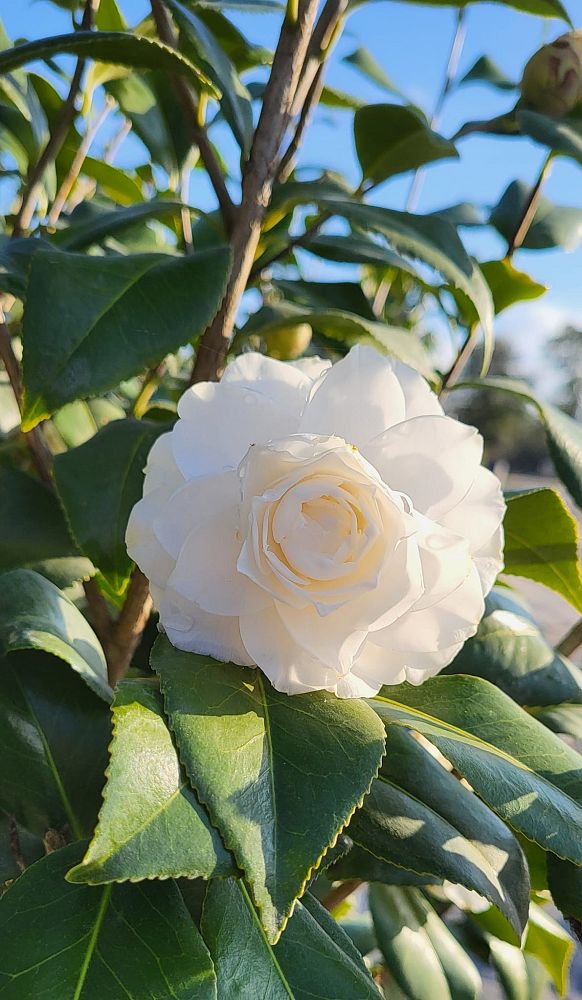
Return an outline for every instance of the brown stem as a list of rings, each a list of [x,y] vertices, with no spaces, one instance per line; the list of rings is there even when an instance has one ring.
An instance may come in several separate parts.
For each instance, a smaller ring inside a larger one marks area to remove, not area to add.
[[[336,907],[352,894],[359,886],[363,884],[361,879],[351,879],[343,882],[330,890],[321,900],[322,905],[329,911],[333,911]]]
[[[568,632],[557,645],[557,651],[566,656],[570,656],[582,643],[582,619],[580,619]]]
[[[199,153],[216,195],[223,218],[225,228],[228,235],[232,230],[236,214],[236,208],[227,189],[221,167],[204,126],[199,120],[199,109],[197,99],[187,81],[177,75],[173,80],[177,95],[184,109],[193,143],[198,147]],[[162,0],[150,0],[152,13],[160,40],[173,48],[177,48],[177,40],[170,16]]]
[[[478,344],[478,338],[476,329],[472,329],[449,371],[444,376],[441,389],[439,395],[441,396],[447,392],[459,379],[461,374]]]
[[[295,117],[300,113],[322,61],[327,57],[337,36],[338,26],[348,6],[347,0],[326,0],[313,31],[305,56],[302,69],[294,96],[291,111],[291,117]]]
[[[536,181],[525,204],[513,235],[508,241],[507,257],[511,258],[515,251],[521,247],[533,222],[538,206],[541,195],[543,185],[550,172],[553,156],[553,151],[550,151],[545,158]]]
[[[192,381],[217,380],[222,372],[226,355],[234,327],[238,306],[247,285],[260,236],[263,219],[270,200],[277,170],[280,146],[290,122],[293,99],[311,35],[317,7],[317,0],[300,0],[297,22],[284,21],[265,92],[262,109],[243,178],[241,203],[231,238],[232,254],[232,268],[224,299],[218,313],[202,337],[192,374]]]
[[[10,815],[8,820],[10,848],[17,868],[21,873],[26,870],[26,863],[22,853],[19,834],[17,824],[14,816]]]
[[[119,682],[127,672],[133,656],[152,611],[152,602],[147,579],[137,567],[132,576],[122,610],[110,633],[110,637],[106,644],[109,681],[112,687]]]
[[[293,136],[281,160],[277,176],[277,183],[284,183],[290,176],[293,171],[298,151],[304,136],[320,99],[324,84],[324,62],[320,62],[302,108],[298,123]]]
[[[86,62],[86,58],[78,58],[67,95],[59,113],[49,139],[37,162],[29,174],[19,210],[14,221],[12,236],[19,236],[29,228],[36,209],[46,170],[55,160],[63,146],[76,114],[76,100],[79,93]],[[100,0],[86,0],[80,29],[87,30],[92,28],[95,13]]]
[[[285,246],[266,261],[260,261],[258,265],[252,268],[249,277],[249,281],[255,280],[263,270],[275,263],[285,258],[295,248],[307,245],[310,241],[320,230],[326,221],[331,217],[332,213],[324,211],[321,211],[306,228],[303,233],[289,239]]]

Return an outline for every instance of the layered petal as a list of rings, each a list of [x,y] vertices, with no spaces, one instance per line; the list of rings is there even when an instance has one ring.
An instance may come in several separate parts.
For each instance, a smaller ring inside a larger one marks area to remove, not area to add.
[[[436,394],[432,390],[427,382],[418,372],[399,361],[392,361],[393,369],[403,391],[405,404],[405,419],[408,420],[418,416],[424,416],[431,415],[442,416],[444,412]]]
[[[202,610],[173,589],[168,587],[158,597],[156,602],[164,630],[173,645],[180,649],[210,656],[222,662],[232,662],[243,665],[253,665],[254,661],[249,656],[242,642],[238,616],[227,616],[211,614]]]

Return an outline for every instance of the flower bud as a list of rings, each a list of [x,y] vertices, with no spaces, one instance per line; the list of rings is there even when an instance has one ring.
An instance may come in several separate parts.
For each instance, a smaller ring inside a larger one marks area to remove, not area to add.
[[[533,55],[525,67],[520,87],[523,100],[533,110],[559,117],[565,115],[582,102],[582,31],[573,31],[561,36],[552,43],[544,46]]]
[[[285,326],[274,328],[270,331],[263,334],[263,338],[269,355],[273,358],[283,361],[292,361],[301,357],[309,346],[312,336],[312,327],[306,323],[299,323],[292,326]]]

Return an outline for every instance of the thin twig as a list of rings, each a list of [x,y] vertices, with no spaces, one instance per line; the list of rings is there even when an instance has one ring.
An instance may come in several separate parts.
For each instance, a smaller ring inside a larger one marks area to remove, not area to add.
[[[293,99],[311,35],[317,7],[317,0],[300,0],[297,22],[291,23],[285,18],[273,62],[271,73],[265,91],[261,113],[243,178],[241,203],[232,235],[232,268],[223,302],[215,318],[202,337],[197,353],[191,381],[218,380],[221,374],[234,327],[238,307],[248,281],[260,236],[263,219],[271,198],[274,181],[278,168],[280,147],[290,122]]]
[[[567,633],[558,644],[556,648],[559,653],[566,656],[570,656],[582,643],[582,619],[580,619]]]
[[[439,396],[444,395],[459,379],[465,367],[477,346],[479,340],[477,328],[473,328],[469,333],[465,342],[448,372],[444,375]]]
[[[14,816],[10,815],[8,818],[10,848],[17,868],[20,872],[24,872],[27,866],[22,852],[19,834],[17,824]]]
[[[348,6],[348,0],[326,0],[313,31],[304,59],[302,69],[298,81],[291,109],[291,117],[295,118],[300,113],[322,60],[328,56],[338,35],[338,27]]]
[[[293,171],[298,151],[309,124],[319,102],[324,87],[324,73],[325,63],[321,61],[319,65],[307,95],[293,136],[281,160],[277,177],[277,183],[284,183],[290,176]]]
[[[107,164],[112,164],[121,146],[131,131],[132,127],[132,123],[129,118],[125,118],[117,133],[113,136],[105,151],[104,160]]]
[[[81,88],[82,79],[87,59],[82,57],[77,60],[67,96],[59,112],[49,139],[37,162],[29,174],[19,210],[14,221],[12,235],[19,236],[29,228],[36,209],[46,171],[55,160],[63,146],[76,115],[76,101]],[[92,29],[95,12],[100,0],[85,0],[84,10],[81,25],[82,30]]]
[[[236,214],[236,208],[227,189],[221,167],[209,138],[205,127],[199,119],[199,111],[198,100],[186,80],[177,76],[173,78],[175,89],[183,107],[193,143],[198,147],[200,156],[216,195],[223,218],[226,231],[229,235],[233,227]],[[150,0],[152,13],[160,40],[173,48],[177,48],[177,38],[168,12],[162,0]]]
[[[537,179],[531,190],[524,206],[515,230],[513,234],[508,241],[507,258],[511,258],[517,249],[521,247],[533,222],[539,203],[543,186],[550,172],[554,153],[550,150],[544,160]]]
[[[322,905],[329,911],[333,911],[338,906],[354,892],[362,884],[362,880],[358,879],[351,879],[343,882],[330,890],[321,900]]]
[[[249,276],[249,282],[254,281],[264,270],[280,260],[284,259],[293,249],[307,245],[315,235],[316,236],[324,224],[333,214],[327,211],[322,211],[313,219],[305,229],[303,233],[289,239],[283,248],[270,257],[265,261],[260,260],[252,269]]]
[[[70,167],[59,188],[48,216],[48,227],[55,227],[82,169],[83,164],[94,140],[100,129],[116,106],[116,102],[108,96],[104,107],[93,125],[88,127],[82,140],[74,156]]]
[[[126,673],[152,611],[153,605],[149,590],[148,580],[137,567],[132,576],[122,610],[111,630],[110,637],[106,644],[109,682],[113,687]]]

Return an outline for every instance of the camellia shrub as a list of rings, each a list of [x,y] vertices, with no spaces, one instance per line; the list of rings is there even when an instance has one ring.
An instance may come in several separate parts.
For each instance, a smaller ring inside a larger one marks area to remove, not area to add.
[[[507,111],[443,137],[420,109],[397,99],[370,105],[325,83],[346,19],[360,4],[343,0],[153,0],[144,21],[127,25],[122,0],[54,0],[70,32],[13,44],[4,32],[0,54],[0,189],[6,209],[0,246],[0,992],[1,1000],[373,1000],[467,1000],[481,996],[483,971],[493,970],[510,1000],[570,995],[569,969],[582,918],[582,675],[570,656],[582,643],[579,623],[552,649],[521,597],[516,578],[528,578],[582,616],[582,586],[573,505],[582,505],[582,430],[571,417],[534,396],[525,383],[489,376],[495,314],[547,290],[512,262],[517,249],[571,246],[580,230],[580,208],[554,207],[541,192],[555,157],[582,158],[582,77],[579,38],[559,0],[505,0],[526,15],[561,18],[568,30],[529,60],[521,84],[506,78],[486,54],[462,77],[457,70],[466,12],[461,2],[437,113],[452,90],[477,80],[507,92]],[[474,133],[510,144],[532,137],[547,153],[533,188],[514,181],[487,216],[478,204],[449,205],[430,215],[414,211],[423,170],[449,157]],[[564,493],[547,486],[509,493],[483,462],[483,439],[474,427],[453,417],[457,390],[506,395],[535,414]],[[352,130],[361,178],[351,185],[329,155],[329,171],[298,167],[301,142],[320,104]],[[492,227],[507,243],[499,259],[475,261],[457,231],[468,225]],[[236,21],[239,12],[269,11],[279,30],[274,52],[248,40]],[[399,210],[377,205],[376,188],[405,173],[414,178],[409,202]],[[382,83],[382,73],[363,48],[345,59]],[[431,335],[445,325],[454,346],[447,366]],[[335,280],[310,280],[310,262],[317,258]]]

